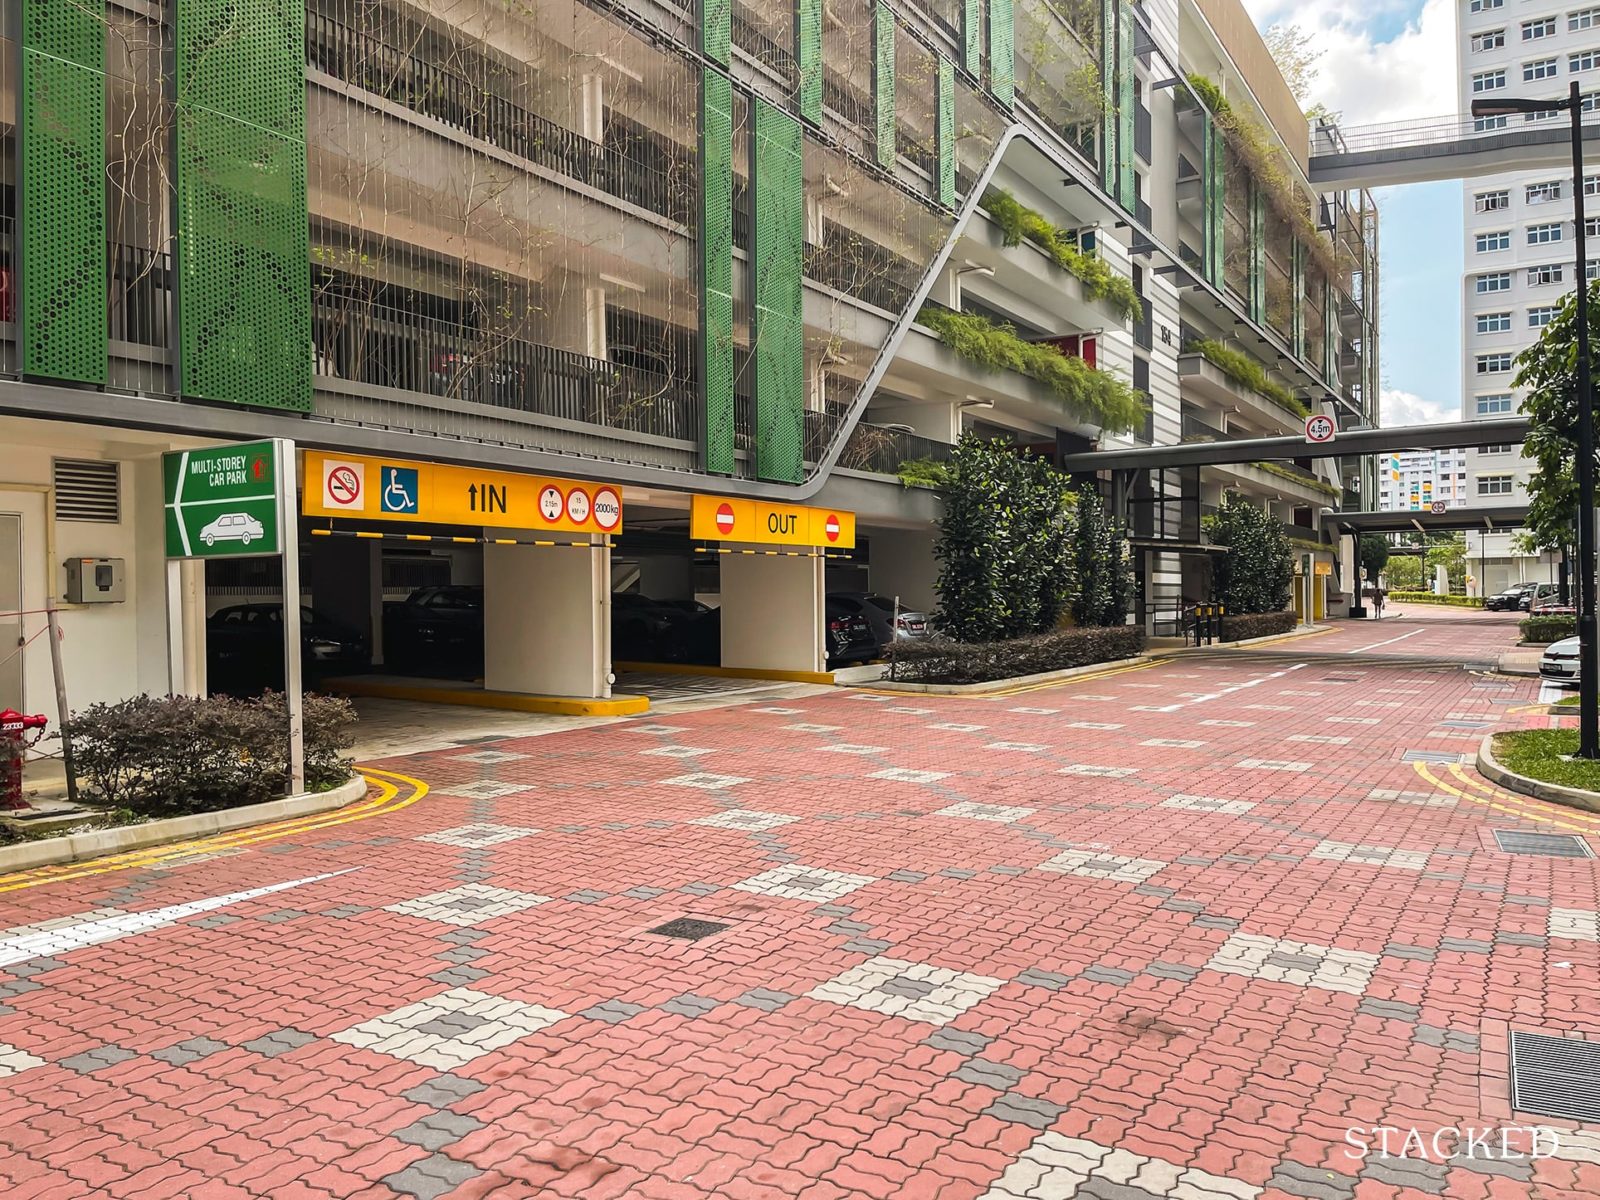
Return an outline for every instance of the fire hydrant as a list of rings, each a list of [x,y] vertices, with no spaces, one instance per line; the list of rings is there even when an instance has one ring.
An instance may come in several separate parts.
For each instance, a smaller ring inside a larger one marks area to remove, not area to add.
[[[25,750],[38,742],[43,737],[48,718],[43,715],[25,715],[7,708],[0,711],[0,761],[4,764],[0,782],[0,810],[14,810],[27,807],[23,799],[22,787]],[[32,731],[32,738],[27,738],[28,731]]]

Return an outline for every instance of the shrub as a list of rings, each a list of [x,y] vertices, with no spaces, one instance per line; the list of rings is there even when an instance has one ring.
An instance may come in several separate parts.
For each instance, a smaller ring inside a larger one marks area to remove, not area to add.
[[[1039,247],[1061,268],[1078,278],[1091,298],[1108,300],[1126,319],[1139,320],[1143,313],[1142,304],[1130,281],[1115,274],[1099,256],[1081,251],[1068,240],[1064,231],[1051,224],[1043,215],[1023,205],[1004,189],[990,187],[982,198],[982,206],[1000,229],[1006,246],[1015,248],[1025,239]]]
[[[914,486],[937,489],[949,483],[950,473],[945,462],[924,458],[902,461],[896,471],[897,476],[904,486],[909,488]]]
[[[1221,639],[1226,642],[1233,642],[1288,633],[1296,628],[1299,619],[1291,609],[1277,612],[1223,615],[1221,626]]]
[[[957,642],[943,637],[896,641],[893,653],[897,681],[945,684],[981,683],[1135,657],[1144,649],[1144,629],[1127,625],[1114,627],[1072,628],[996,642]]]
[[[1306,405],[1297,398],[1290,389],[1268,377],[1263,367],[1247,354],[1211,339],[1197,339],[1186,344],[1185,351],[1199,354],[1235,383],[1258,394],[1287,411],[1302,418],[1310,415]]]
[[[1523,619],[1518,623],[1521,640],[1528,643],[1547,644],[1575,636],[1576,632],[1576,617],[1568,615],[1555,615],[1551,616],[1531,616]]]
[[[1226,493],[1217,514],[1209,519],[1208,531],[1213,542],[1227,547],[1227,553],[1214,565],[1214,595],[1230,614],[1278,613],[1288,607],[1293,576],[1293,561],[1281,523],[1236,493]]]
[[[137,696],[114,704],[96,704],[63,724],[73,743],[74,760],[89,798],[97,804],[125,809],[144,817],[165,817],[230,808],[269,800],[288,792],[287,719],[283,695],[269,693],[254,699]],[[325,790],[349,778],[351,763],[341,753],[351,745],[355,713],[343,698],[306,696],[304,712],[306,775],[310,790]]]
[[[923,306],[916,320],[934,332],[959,357],[990,370],[1008,370],[1033,378],[1054,392],[1071,414],[1111,432],[1127,432],[1142,426],[1149,408],[1128,382],[1111,373],[1090,366],[1080,358],[1061,353],[1052,346],[1025,341],[1008,325],[997,325],[978,314],[962,313],[931,304]]]
[[[1413,591],[1391,590],[1386,593],[1386,599],[1399,602],[1421,603],[1468,608],[1481,608],[1483,603],[1482,598],[1448,594],[1442,595],[1424,591]]]

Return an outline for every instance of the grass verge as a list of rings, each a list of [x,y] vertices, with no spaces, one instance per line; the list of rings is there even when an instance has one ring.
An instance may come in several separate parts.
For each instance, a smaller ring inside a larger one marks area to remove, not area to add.
[[[1562,757],[1572,755],[1578,748],[1578,730],[1525,730],[1495,735],[1493,746],[1494,757],[1508,770],[1543,782],[1600,793],[1600,761],[1576,761]]]

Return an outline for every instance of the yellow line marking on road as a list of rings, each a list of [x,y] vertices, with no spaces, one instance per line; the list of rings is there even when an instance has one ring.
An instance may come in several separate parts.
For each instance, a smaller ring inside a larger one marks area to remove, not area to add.
[[[428,794],[428,785],[415,777],[369,767],[357,769],[377,790],[377,794],[338,810],[254,826],[193,840],[166,844],[80,862],[35,868],[0,877],[0,893],[153,865],[168,861],[241,848],[294,835],[347,824],[398,811],[413,804]],[[410,793],[401,797],[402,786],[410,787]]]
[[[1525,805],[1522,799],[1473,780],[1462,772],[1458,766],[1452,767],[1452,772],[1469,788],[1482,788],[1497,799],[1511,801],[1509,805],[1496,802],[1471,791],[1454,787],[1433,775],[1425,763],[1413,763],[1414,770],[1432,786],[1458,798],[1517,818],[1582,833],[1600,833],[1595,827],[1556,819]]]

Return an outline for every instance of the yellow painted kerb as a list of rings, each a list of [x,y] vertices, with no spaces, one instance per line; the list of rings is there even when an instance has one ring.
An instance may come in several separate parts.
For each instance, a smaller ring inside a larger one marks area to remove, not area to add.
[[[575,716],[625,716],[645,713],[649,707],[648,697],[631,695],[615,696],[608,699],[555,696],[473,689],[438,688],[363,678],[330,679],[323,685],[329,690],[340,694],[502,710]]]
[[[626,661],[613,663],[615,671],[649,674],[695,675],[710,677],[768,680],[832,685],[835,681],[834,673],[829,671],[822,672],[760,668],[727,667],[672,663],[667,664]]]

